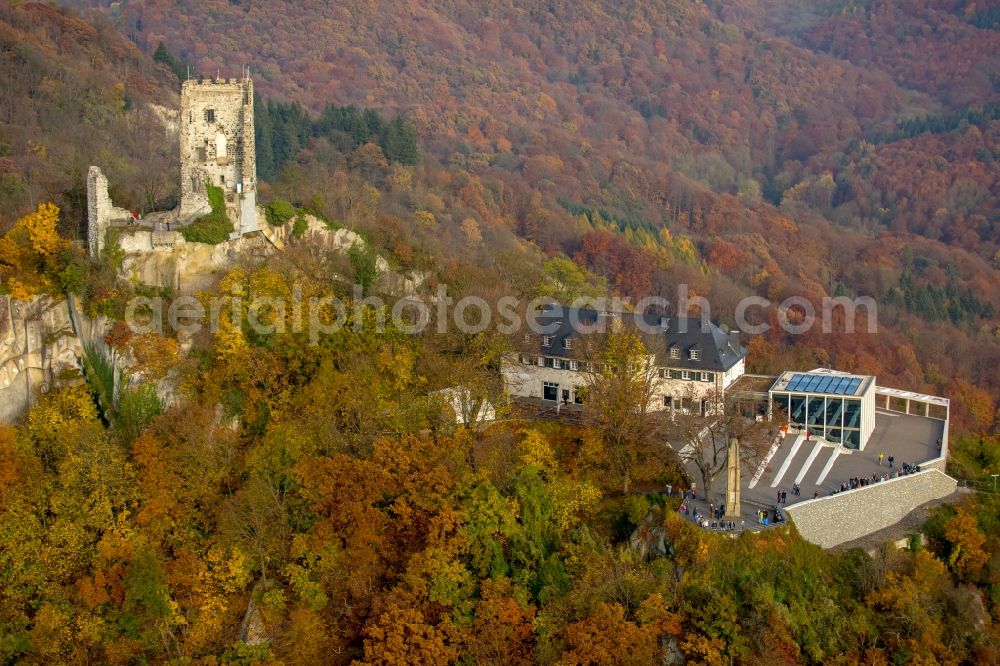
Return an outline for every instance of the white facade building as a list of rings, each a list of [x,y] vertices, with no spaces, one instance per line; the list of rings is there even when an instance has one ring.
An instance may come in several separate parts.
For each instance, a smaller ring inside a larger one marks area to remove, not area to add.
[[[507,356],[504,369],[504,378],[507,390],[515,398],[537,399],[554,404],[580,404],[584,402],[589,370],[583,350],[588,336],[595,327],[612,321],[637,326],[650,348],[649,364],[652,372],[653,402],[649,409],[660,410],[667,408],[705,412],[711,395],[722,396],[727,388],[744,373],[746,349],[739,344],[738,333],[726,333],[712,323],[698,319],[563,309],[557,306],[542,311],[537,317],[541,333],[524,333],[516,343],[517,351]]]
[[[786,418],[789,427],[801,431],[808,430],[812,435],[849,448],[863,450],[875,428],[875,377],[851,374],[822,368],[807,372],[787,371],[781,374],[769,390],[769,399],[771,410],[776,410]]]

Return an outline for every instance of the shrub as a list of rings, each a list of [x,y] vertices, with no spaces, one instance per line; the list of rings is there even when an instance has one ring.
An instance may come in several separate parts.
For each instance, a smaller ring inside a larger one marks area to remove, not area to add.
[[[365,293],[370,287],[378,276],[377,263],[377,255],[372,249],[355,244],[351,246],[348,251],[348,258],[355,272],[355,276],[356,284],[360,285]]]
[[[300,213],[295,218],[292,230],[292,236],[296,238],[301,237],[308,229],[308,222],[305,217],[306,214]]]
[[[218,244],[228,239],[234,228],[226,213],[224,193],[221,188],[205,183],[211,208],[211,212],[199,218],[179,231],[186,241],[210,244]]]
[[[277,200],[269,203],[265,210],[267,221],[273,226],[282,226],[296,215],[297,211],[295,207],[289,202],[281,200]]]
[[[162,412],[162,405],[156,393],[155,386],[148,381],[136,387],[123,390],[120,398],[115,425],[116,430],[121,434],[123,441],[127,442],[136,438],[156,416]]]

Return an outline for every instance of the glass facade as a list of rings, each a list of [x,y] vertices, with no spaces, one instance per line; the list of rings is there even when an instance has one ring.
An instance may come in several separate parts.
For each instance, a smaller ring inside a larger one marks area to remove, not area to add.
[[[788,414],[788,421],[791,426],[801,428],[806,427],[816,435],[821,436],[831,442],[841,443],[850,448],[858,448],[860,444],[861,410],[861,400],[836,396],[821,396],[774,392],[772,396],[774,408]]]

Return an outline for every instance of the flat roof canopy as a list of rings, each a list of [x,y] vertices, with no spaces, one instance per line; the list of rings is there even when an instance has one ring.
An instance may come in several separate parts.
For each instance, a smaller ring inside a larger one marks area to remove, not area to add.
[[[800,372],[788,372],[781,374],[769,390],[822,395],[847,396],[857,397],[865,394],[874,381],[873,377],[826,371]]]

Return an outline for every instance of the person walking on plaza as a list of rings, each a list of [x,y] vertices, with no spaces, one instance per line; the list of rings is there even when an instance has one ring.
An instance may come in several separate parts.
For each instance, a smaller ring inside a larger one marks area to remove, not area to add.
[[[894,461],[894,456],[890,454],[888,457],[888,464],[890,469],[894,468],[893,467]]]
[[[885,455],[883,452],[880,452],[878,457],[879,465],[880,466],[882,466]]]

